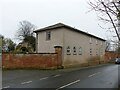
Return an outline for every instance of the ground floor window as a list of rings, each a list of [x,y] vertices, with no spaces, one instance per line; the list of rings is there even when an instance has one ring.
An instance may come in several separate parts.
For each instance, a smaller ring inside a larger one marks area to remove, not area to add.
[[[73,55],[76,55],[77,53],[75,45],[73,48]]]
[[[82,47],[79,47],[79,55],[82,55]]]
[[[67,55],[70,55],[71,54],[71,50],[69,45],[66,49]]]
[[[90,49],[90,54],[92,57],[92,49]]]

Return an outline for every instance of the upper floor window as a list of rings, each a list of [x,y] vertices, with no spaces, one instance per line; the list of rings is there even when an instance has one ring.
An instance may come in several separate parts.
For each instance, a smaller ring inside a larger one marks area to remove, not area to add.
[[[98,40],[96,40],[96,45],[98,45]]]
[[[103,45],[102,41],[101,40],[101,45]]]
[[[46,40],[51,40],[51,33],[52,32],[48,31],[46,33]]]
[[[89,43],[92,44],[92,38],[90,38]]]

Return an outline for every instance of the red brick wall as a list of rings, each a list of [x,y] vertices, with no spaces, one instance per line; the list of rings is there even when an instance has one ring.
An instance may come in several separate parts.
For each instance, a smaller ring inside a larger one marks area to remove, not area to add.
[[[117,53],[110,51],[106,52],[105,53],[105,60],[109,60],[107,61],[113,60],[118,56],[120,57],[120,53],[119,55]]]
[[[57,68],[57,65],[59,65],[58,62],[58,58],[57,53],[47,54],[7,54],[3,53],[2,56],[2,64],[3,68],[7,68],[11,69],[18,68],[45,68],[43,69],[50,68]]]

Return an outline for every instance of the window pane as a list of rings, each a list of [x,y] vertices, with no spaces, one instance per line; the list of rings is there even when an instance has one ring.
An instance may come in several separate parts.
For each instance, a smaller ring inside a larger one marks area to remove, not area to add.
[[[92,55],[92,49],[90,49],[90,55]]]
[[[66,49],[67,53],[67,55],[70,55],[71,53],[70,47],[69,45]]]
[[[92,44],[92,38],[90,38],[89,43]]]
[[[98,45],[98,41],[96,39],[96,45]]]
[[[77,54],[76,49],[76,47],[73,47],[73,55],[76,55]]]
[[[80,47],[79,50],[79,55],[82,55],[82,47]]]
[[[51,33],[52,32],[48,31],[46,33],[46,40],[50,40],[51,38]]]

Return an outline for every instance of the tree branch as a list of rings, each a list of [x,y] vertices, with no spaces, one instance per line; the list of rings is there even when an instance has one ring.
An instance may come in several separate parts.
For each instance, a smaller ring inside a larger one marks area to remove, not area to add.
[[[108,12],[108,11],[105,4],[103,3],[105,2],[101,2],[105,9],[106,13],[110,19],[115,31],[117,35],[119,41],[120,41],[120,37],[118,33],[117,29],[112,18]]]

